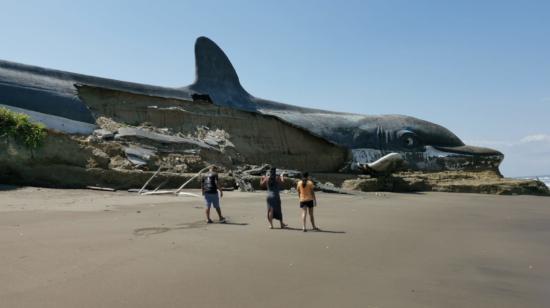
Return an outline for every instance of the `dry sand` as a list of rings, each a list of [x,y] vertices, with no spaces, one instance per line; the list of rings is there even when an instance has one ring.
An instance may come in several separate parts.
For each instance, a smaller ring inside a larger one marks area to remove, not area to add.
[[[0,307],[341,307],[549,307],[550,300],[550,198],[525,196],[501,196],[441,193],[347,196],[322,194],[316,212],[319,226],[327,232],[302,232],[298,230],[268,230],[265,215],[264,193],[227,192],[222,201],[223,210],[232,224],[204,224],[202,201],[195,197],[143,196],[121,192],[112,193],[82,190],[23,189],[0,191]],[[283,212],[291,227],[300,228],[296,195],[283,195]]]

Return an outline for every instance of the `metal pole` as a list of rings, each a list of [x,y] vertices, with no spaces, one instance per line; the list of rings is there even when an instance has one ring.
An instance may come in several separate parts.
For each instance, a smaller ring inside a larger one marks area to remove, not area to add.
[[[143,186],[139,191],[138,194],[141,194],[142,192],[150,182],[160,171],[162,167],[162,165],[160,165],[158,169],[152,176]]]
[[[177,194],[189,183],[194,179],[197,177],[206,170],[210,168],[212,166],[208,166],[200,170],[198,173],[183,184],[175,191],[175,194]]]

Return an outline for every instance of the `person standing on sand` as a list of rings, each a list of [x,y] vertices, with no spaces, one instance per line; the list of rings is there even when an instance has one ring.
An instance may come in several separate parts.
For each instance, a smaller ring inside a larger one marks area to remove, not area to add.
[[[279,220],[281,229],[285,228],[287,225],[283,223],[283,218],[281,206],[280,191],[280,187],[284,182],[283,172],[280,176],[276,176],[276,168],[272,167],[270,171],[269,175],[262,176],[260,183],[261,186],[266,186],[268,194],[267,197],[267,218],[271,229],[273,229],[273,219]]]
[[[212,205],[216,209],[219,219],[219,223],[225,223],[226,221],[221,212],[220,204],[220,200],[223,196],[223,193],[219,186],[218,174],[215,171],[215,167],[211,166],[209,169],[209,173],[201,179],[201,185],[202,193],[205,199],[205,203],[206,207],[205,211],[207,220],[207,223],[213,223],[210,217],[210,210]]]
[[[306,225],[306,216],[308,211],[309,213],[310,220],[313,230],[319,231],[320,229],[316,227],[315,223],[314,214],[314,206],[316,206],[316,197],[314,191],[314,183],[309,178],[308,172],[304,172],[302,175],[302,179],[297,184],[297,190],[300,202],[300,207],[302,210],[302,217],[303,232],[307,232]]]

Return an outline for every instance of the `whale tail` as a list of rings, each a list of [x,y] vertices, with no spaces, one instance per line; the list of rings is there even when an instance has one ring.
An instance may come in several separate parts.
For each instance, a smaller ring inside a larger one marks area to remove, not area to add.
[[[195,56],[196,78],[193,86],[200,88],[222,88],[234,90],[244,90],[241,85],[237,74],[229,59],[219,46],[207,37],[200,37],[196,40],[195,47]]]

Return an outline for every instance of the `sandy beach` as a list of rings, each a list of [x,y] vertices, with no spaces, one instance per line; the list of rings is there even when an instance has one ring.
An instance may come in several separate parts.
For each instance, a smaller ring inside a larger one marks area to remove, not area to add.
[[[296,195],[282,194],[283,210],[287,222],[294,230],[268,230],[265,218],[265,196],[263,192],[251,193],[227,192],[222,200],[222,208],[230,223],[206,225],[201,199],[195,197],[139,196],[125,192],[107,192],[84,190],[58,190],[27,187],[0,191],[0,307],[352,307],[549,307],[550,299],[550,197],[434,193],[411,194],[371,193],[359,196],[320,194],[315,216],[323,232],[301,232]]]

